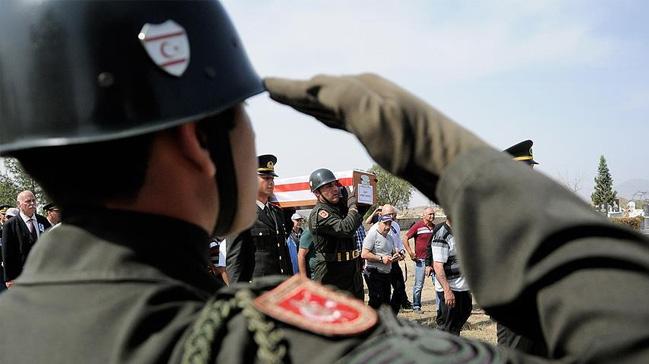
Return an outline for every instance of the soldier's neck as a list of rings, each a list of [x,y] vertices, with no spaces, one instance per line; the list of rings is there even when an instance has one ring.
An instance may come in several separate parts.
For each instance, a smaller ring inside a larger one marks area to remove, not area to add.
[[[260,202],[265,205],[267,202],[268,204],[269,196],[262,194],[258,194],[257,199]]]

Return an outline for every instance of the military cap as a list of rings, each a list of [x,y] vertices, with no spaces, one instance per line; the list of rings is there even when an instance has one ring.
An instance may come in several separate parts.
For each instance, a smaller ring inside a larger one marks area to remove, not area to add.
[[[2,204],[1,206],[0,204],[0,213],[5,214],[8,209],[12,207],[11,205]]]
[[[258,167],[257,171],[258,175],[270,175],[274,177],[279,177],[274,171],[275,164],[277,163],[277,158],[273,155],[267,154],[258,156]]]
[[[539,164],[533,158],[533,154],[532,150],[533,140],[526,140],[509,147],[504,151],[508,153],[512,156],[514,160],[523,161],[529,164]]]
[[[52,202],[51,202],[44,205],[43,210],[45,211],[49,211],[53,209],[57,208],[56,204],[55,204]]]

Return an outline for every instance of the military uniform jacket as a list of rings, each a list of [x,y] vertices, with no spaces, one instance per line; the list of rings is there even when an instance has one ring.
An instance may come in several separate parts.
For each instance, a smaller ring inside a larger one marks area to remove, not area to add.
[[[211,339],[199,338],[203,349],[211,341],[212,355],[202,358],[211,363],[241,363],[268,362],[258,357],[258,346],[271,345],[273,340],[267,337],[277,329],[281,329],[282,342],[290,344],[284,356],[293,363],[310,362],[330,363],[352,350],[369,337],[376,329],[356,336],[327,338],[284,323],[263,317],[249,305],[236,304],[224,315],[222,309],[244,293],[255,296],[277,285],[283,278],[273,277],[258,279],[255,284],[241,284],[219,290],[222,286],[207,270],[209,237],[205,231],[194,225],[166,217],[122,211],[94,209],[74,216],[66,215],[66,222],[46,234],[34,248],[15,287],[0,295],[0,363],[26,363],[178,363],[196,347],[192,342],[195,325],[201,321],[201,315],[206,308],[212,309],[210,317],[221,315],[223,327],[215,334],[205,331]],[[251,333],[251,321],[257,323],[256,334]],[[263,343],[255,344],[255,337],[267,338]],[[247,307],[246,315],[241,312],[241,307]]]
[[[281,209],[271,204],[267,204],[263,210],[257,205],[257,219],[253,227],[243,232],[234,238],[227,241],[227,252],[226,267],[230,280],[236,282],[247,282],[254,278],[272,275],[293,275],[293,270],[286,240],[288,235],[284,225],[284,217]]]
[[[327,261],[333,261],[336,257],[336,253],[341,252],[358,250],[354,236],[361,223],[361,217],[357,210],[344,211],[340,206],[318,202],[310,213],[309,226],[313,236],[314,242],[314,248],[317,252],[322,254]]]

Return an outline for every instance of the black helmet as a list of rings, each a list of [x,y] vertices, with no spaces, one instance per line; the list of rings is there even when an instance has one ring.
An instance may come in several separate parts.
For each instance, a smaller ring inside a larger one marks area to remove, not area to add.
[[[312,193],[324,185],[338,180],[333,173],[333,172],[328,169],[322,168],[316,170],[312,172],[309,178],[309,183],[311,191]]]
[[[38,147],[85,143],[123,138],[160,130],[220,112],[263,90],[262,83],[250,64],[237,34],[222,6],[217,0],[191,2],[181,1],[49,1],[9,0],[0,2],[0,154]]]

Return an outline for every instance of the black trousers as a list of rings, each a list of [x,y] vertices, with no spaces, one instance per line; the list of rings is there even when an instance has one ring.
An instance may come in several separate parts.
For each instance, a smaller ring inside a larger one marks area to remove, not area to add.
[[[375,268],[366,268],[363,274],[369,291],[369,301],[368,303],[370,307],[377,309],[382,305],[386,305],[390,304],[391,283],[390,282],[390,273],[381,273]]]
[[[401,305],[407,303],[408,300],[405,289],[405,283],[403,273],[398,262],[393,262],[392,265],[390,274],[391,284],[393,290],[391,299],[390,304],[393,310],[396,315]],[[396,311],[394,311],[394,307],[398,307]]]
[[[446,305],[444,298],[444,292],[436,291],[439,304],[438,307],[436,322],[438,329],[457,335],[459,335],[462,327],[466,322],[471,314],[472,310],[472,296],[469,291],[453,291],[455,298],[455,305],[452,309]]]
[[[313,280],[317,281],[325,285],[332,285],[342,290],[349,292],[355,297],[362,300],[364,299],[364,294],[360,268],[360,259],[355,259],[350,261],[340,262],[332,262],[316,259],[315,264],[312,268],[313,270]]]

